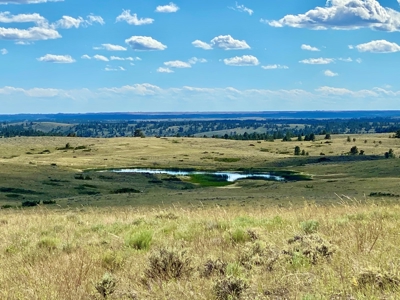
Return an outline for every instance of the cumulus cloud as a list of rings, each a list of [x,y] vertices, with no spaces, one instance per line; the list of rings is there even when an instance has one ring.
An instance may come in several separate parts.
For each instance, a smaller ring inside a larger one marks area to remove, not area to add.
[[[176,61],[172,61],[164,62],[164,65],[170,68],[190,68],[192,67],[190,63],[185,62],[177,60]]]
[[[203,49],[208,50],[215,48],[226,50],[239,50],[250,49],[250,46],[243,40],[238,40],[234,39],[231,35],[221,35],[212,39],[209,44],[201,41],[197,40],[191,43],[196,47],[203,48]]]
[[[127,48],[119,45],[109,44],[102,44],[102,46],[100,47],[94,47],[95,50],[101,50],[103,49],[109,51],[127,51]]]
[[[177,12],[180,8],[175,4],[172,2],[171,2],[167,5],[163,5],[157,6],[155,11],[161,13],[173,13]]]
[[[151,37],[145,36],[133,36],[130,38],[125,40],[126,43],[131,46],[132,49],[138,51],[147,51],[164,50],[168,47],[167,46],[156,40]]]
[[[85,54],[86,55],[82,55],[81,58],[81,59],[85,59],[90,60],[91,58],[89,55]]]
[[[131,57],[124,57],[112,56],[111,55],[110,60],[119,61],[131,61],[138,60],[138,59]]]
[[[353,60],[353,59],[349,57],[347,58],[338,58],[339,61],[348,62],[352,62]]]
[[[103,70],[108,71],[125,71],[125,68],[121,67],[122,66],[116,67],[105,66],[107,67]]]
[[[226,59],[223,60],[226,65],[233,66],[255,66],[259,65],[259,61],[255,56],[249,55],[246,55],[242,56],[237,56],[232,58]]]
[[[100,61],[104,61],[107,62],[110,60],[106,57],[101,55],[95,55],[94,54],[93,59]]]
[[[375,40],[370,42],[362,44],[357,45],[356,47],[359,52],[363,52],[382,53],[391,53],[398,52],[400,51],[400,47],[398,44],[386,41],[387,40]]]
[[[37,59],[37,60],[42,62],[59,63],[73,63],[76,61],[69,55],[60,55],[46,54],[46,55]]]
[[[333,77],[338,76],[338,73],[335,73],[330,70],[325,70],[324,73],[325,76],[329,77]]]
[[[243,5],[239,5],[238,2],[236,2],[234,7],[228,7],[228,8],[233,10],[235,11],[247,13],[251,16],[254,12],[253,10],[248,8]]]
[[[71,27],[79,28],[81,24],[85,23],[85,20],[81,17],[75,18],[68,16],[63,16],[62,19],[59,20],[54,24],[55,28],[59,28],[68,29],[73,28]]]
[[[75,18],[70,16],[64,16],[59,20],[50,26],[53,28],[60,28],[64,29],[77,28],[82,27],[80,26],[86,27],[95,23],[99,23],[100,25],[104,25],[105,23],[102,17],[93,15],[89,15],[86,19],[79,17]]]
[[[351,30],[363,28],[369,28],[382,31],[400,31],[400,12],[390,8],[384,7],[376,0],[327,0],[325,7],[317,7],[303,14],[293,15],[287,15],[281,19],[272,21],[261,19],[262,22],[274,27],[281,27],[286,26],[298,28],[306,28],[318,30],[329,29],[340,29]]]
[[[289,67],[285,65],[273,64],[274,65],[270,65],[262,66],[262,68],[267,70],[278,69],[289,69]]]
[[[321,50],[316,47],[310,46],[311,45],[302,44],[301,47],[302,50],[311,51],[315,51],[313,52],[319,51]]]
[[[174,71],[168,68],[160,67],[157,69],[157,72],[162,73],[174,73]]]
[[[1,55],[5,55],[8,54],[8,50],[4,48],[2,49],[0,49],[0,53]]]
[[[31,14],[23,14],[13,15],[9,12],[5,12],[0,12],[0,23],[33,23],[40,24],[47,23],[47,21],[44,17],[39,14],[35,13]]]
[[[189,59],[189,63],[193,65],[197,63],[207,63],[207,60],[203,58],[201,58],[193,57]]]
[[[124,21],[131,25],[135,25],[136,26],[152,24],[154,21],[154,19],[148,18],[138,18],[136,13],[132,15],[131,16],[130,10],[123,10],[123,12],[116,18],[116,22],[120,22]]]
[[[7,28],[0,27],[0,39],[7,40],[11,40],[23,42],[56,39],[61,38],[61,36],[56,30],[49,28],[36,27],[32,27],[27,29]]]
[[[201,48],[205,50],[211,50],[212,48],[212,46],[207,43],[203,42],[199,40],[196,40],[192,42],[192,45],[197,48]]]
[[[307,64],[329,64],[334,62],[334,59],[328,58],[309,58],[311,59],[306,59],[299,61],[300,63]]]

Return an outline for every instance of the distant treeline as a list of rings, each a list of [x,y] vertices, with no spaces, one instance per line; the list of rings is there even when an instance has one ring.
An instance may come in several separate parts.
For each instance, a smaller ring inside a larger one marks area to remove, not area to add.
[[[28,121],[16,124],[4,122],[0,124],[0,136],[6,137],[21,136],[67,136],[90,137],[102,137],[106,138],[113,137],[151,136],[162,137],[209,137],[239,140],[269,140],[284,139],[289,140],[295,137],[304,140],[311,135],[340,134],[385,133],[395,132],[400,129],[400,119],[394,118],[371,118],[369,119],[331,119],[327,120],[315,119],[286,119],[264,120],[183,120],[133,121],[91,121],[76,123],[44,123]]]
[[[2,125],[4,126],[0,126],[0,137],[8,138],[12,137],[23,136],[60,136],[64,135],[62,133],[52,132],[45,132],[27,127],[23,125]]]

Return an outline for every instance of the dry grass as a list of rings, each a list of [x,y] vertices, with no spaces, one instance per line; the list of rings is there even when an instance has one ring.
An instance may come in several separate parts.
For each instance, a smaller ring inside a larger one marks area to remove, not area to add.
[[[105,209],[85,208],[73,210],[49,210],[40,207],[32,210],[0,211],[0,299],[218,299],[398,299],[400,295],[399,285],[400,271],[399,251],[400,243],[398,229],[400,225],[400,209],[398,205],[382,206],[345,199],[334,206],[319,206],[307,204],[300,208],[274,208],[260,209],[233,207],[223,209],[218,207],[191,209],[175,207],[163,210],[158,209],[112,208]],[[132,234],[140,239],[140,232],[152,233],[149,247],[135,248],[128,243]]]
[[[347,142],[347,135],[333,135],[329,143],[320,136],[316,142],[282,142],[278,140],[274,142],[235,141],[218,139],[180,138],[147,138],[143,139],[137,138],[118,138],[106,139],[84,138],[48,137],[24,137],[5,139],[0,139],[0,162],[6,166],[23,165],[48,165],[55,163],[59,166],[71,169],[100,168],[108,168],[132,166],[189,167],[207,168],[232,167],[236,168],[257,166],[266,161],[273,161],[280,158],[293,157],[294,146],[299,146],[313,156],[318,156],[322,153],[333,156],[349,153],[351,146],[357,146],[359,150],[364,150],[366,155],[382,155],[392,147],[395,151],[400,148],[400,139],[389,138],[389,134],[369,134],[367,135],[351,135],[351,139],[355,138],[356,142]],[[76,150],[56,150],[63,147],[69,142],[71,147],[86,146],[86,149]],[[223,159],[234,159],[229,163],[215,161]],[[39,154],[48,149],[50,153]]]

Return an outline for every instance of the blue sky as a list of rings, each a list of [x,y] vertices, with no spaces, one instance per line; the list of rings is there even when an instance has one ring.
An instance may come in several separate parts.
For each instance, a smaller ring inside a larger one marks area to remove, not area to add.
[[[394,0],[282,0],[278,1],[250,0],[234,1],[226,0],[212,1],[108,0],[0,0],[0,113],[110,112],[117,111],[224,111],[400,109],[400,1]]]

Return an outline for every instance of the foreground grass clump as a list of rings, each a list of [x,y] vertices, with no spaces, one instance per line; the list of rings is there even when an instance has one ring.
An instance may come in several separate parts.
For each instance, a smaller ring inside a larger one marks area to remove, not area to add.
[[[217,299],[400,299],[400,270],[398,229],[400,225],[400,206],[351,201],[330,206],[318,206],[314,204],[306,204],[302,207],[270,207],[264,209],[238,206],[207,208],[167,207],[157,208],[110,208],[106,209],[82,207],[78,209],[63,210],[49,209],[43,206],[17,210],[0,210],[0,228],[2,232],[0,247],[0,299]]]

